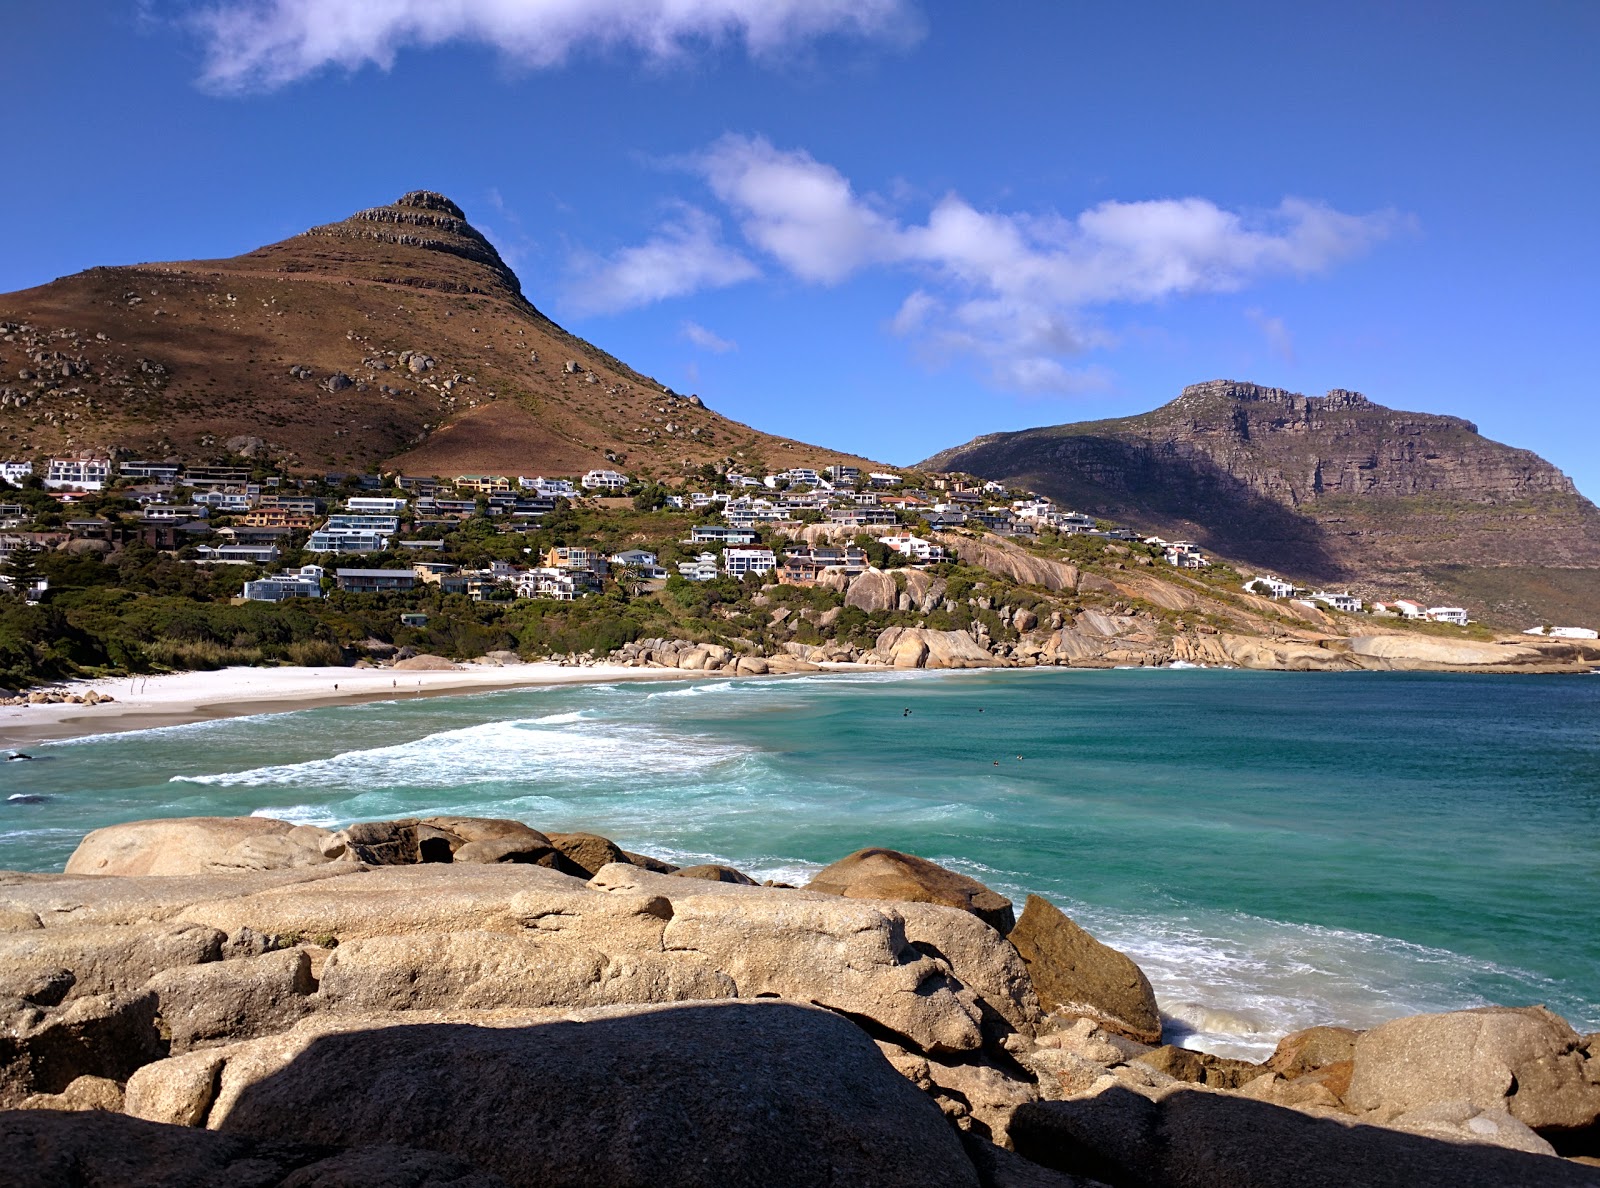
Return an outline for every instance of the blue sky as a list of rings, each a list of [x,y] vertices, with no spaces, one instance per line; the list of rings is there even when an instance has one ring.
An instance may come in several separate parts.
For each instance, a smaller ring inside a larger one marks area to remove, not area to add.
[[[1464,415],[1492,437],[1539,451],[1600,498],[1599,278],[1600,6],[1589,3],[1096,4],[1042,0],[977,5],[891,0],[59,0],[7,7],[0,101],[11,118],[12,167],[0,192],[0,291],[22,288],[98,264],[230,255],[422,187],[446,192],[495,240],[546,313],[643,370],[759,427],[903,463],[982,432],[1145,411],[1204,378],[1244,378],[1315,394],[1345,386],[1395,407]]]

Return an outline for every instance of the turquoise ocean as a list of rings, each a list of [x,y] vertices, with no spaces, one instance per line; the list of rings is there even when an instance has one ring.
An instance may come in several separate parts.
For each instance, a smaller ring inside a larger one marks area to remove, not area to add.
[[[1492,1003],[1546,1003],[1583,1030],[1600,1030],[1600,678],[1171,670],[843,673],[759,681],[648,682],[559,687],[328,707],[88,738],[28,748],[38,761],[0,765],[0,869],[59,870],[84,831],[113,822],[157,816],[261,814],[320,825],[431,812],[514,817],[546,830],[586,829],[676,862],[726,861],[758,877],[798,883],[822,865],[867,844],[907,849],[963,871],[1018,899],[1031,890],[1049,898],[1145,968],[1178,1037],[1216,1052],[1261,1056],[1283,1032],[1318,1022],[1365,1026],[1402,1014]]]

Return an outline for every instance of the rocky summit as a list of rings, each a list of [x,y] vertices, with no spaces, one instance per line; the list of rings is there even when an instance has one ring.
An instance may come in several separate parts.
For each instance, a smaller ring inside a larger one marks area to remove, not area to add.
[[[301,472],[384,469],[447,475],[463,473],[570,474],[616,464],[640,475],[733,460],[742,468],[828,465],[863,460],[757,431],[712,412],[697,395],[677,393],[554,323],[525,298],[519,278],[458,205],[440,193],[420,191],[227,259],[95,268],[0,298],[0,452],[9,457],[95,453],[221,461],[242,456]]]
[[[1600,509],[1581,496],[1567,477],[1535,454],[1489,440],[1461,418],[1395,410],[1343,389],[1314,397],[1250,383],[1220,380],[1191,386],[1162,408],[1137,416],[987,435],[934,456],[921,465],[1029,486],[1081,511],[1130,522],[1147,530],[1189,539],[1230,560],[1293,575],[1307,581],[1347,585],[1375,596],[1397,586],[1499,621],[1586,621],[1600,616]]]
[[[1261,1065],[1161,1044],[1163,1024],[1142,971],[1036,895],[1018,919],[1004,895],[915,855],[874,847],[843,858],[804,888],[757,883],[729,867],[676,868],[587,833],[546,833],[519,821],[440,816],[359,823],[338,831],[261,818],[189,818],[114,825],[88,834],[62,874],[0,874],[0,1133],[9,1184],[495,1186],[903,1185],[1002,1188],[1551,1185],[1600,1184],[1600,1042],[1540,1007],[1497,1007],[1396,1020],[1366,1032],[1324,1026],[1288,1035]]]

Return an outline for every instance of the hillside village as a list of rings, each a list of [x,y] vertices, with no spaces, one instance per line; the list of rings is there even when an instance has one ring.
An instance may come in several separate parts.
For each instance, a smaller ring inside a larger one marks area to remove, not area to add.
[[[706,466],[669,485],[605,467],[570,476],[356,474],[288,475],[239,458],[228,464],[83,456],[0,464],[0,585],[36,616],[0,633],[0,682],[19,687],[62,675],[277,662],[391,664],[485,657],[599,660],[750,672],[793,671],[832,661],[922,667],[1232,663],[1269,667],[1355,664],[1340,640],[1365,633],[1358,619],[1393,619],[1488,639],[1458,607],[1428,607],[1407,598],[1369,604],[1347,592],[1304,588],[1273,574],[1243,575],[1184,541],[1165,541],[1061,507],[1036,493],[956,474],[878,472],[848,465],[775,471]],[[1566,641],[1595,638],[1593,630],[1542,625],[1533,631]],[[1542,653],[1494,654],[1491,663],[1543,663]],[[1247,639],[1277,640],[1265,651]]]
[[[472,474],[451,478],[328,474],[319,481],[261,474],[249,467],[99,458],[51,458],[35,484],[53,503],[0,504],[0,582],[8,582],[14,554],[41,547],[96,552],[136,539],[193,563],[250,566],[264,572],[243,582],[242,599],[273,602],[338,590],[349,593],[406,592],[426,584],[479,601],[512,598],[574,599],[601,592],[609,580],[646,588],[675,574],[688,581],[753,577],[795,585],[814,585],[828,575],[852,579],[873,566],[865,547],[881,545],[902,565],[925,567],[946,559],[938,533],[973,528],[1003,537],[1036,538],[1041,531],[1140,542],[1137,534],[1055,506],[1048,498],[961,476],[915,478],[836,464],[820,472],[801,467],[757,477],[730,470],[711,475],[710,489],[671,493],[611,469],[593,469],[576,479]],[[620,497],[646,510],[688,511],[697,517],[670,573],[657,550],[633,549],[607,554],[589,542],[550,546],[528,565],[499,560],[478,570],[450,562],[451,533],[483,516],[505,537],[525,536],[563,502]],[[1191,543],[1146,537],[1168,565],[1187,570],[1206,568],[1208,560]],[[1460,608],[1428,608],[1403,599],[1371,610],[1467,625]],[[1270,574],[1248,580],[1244,587],[1274,599],[1307,593]],[[1317,590],[1306,601],[1349,613],[1365,609],[1354,595]],[[35,477],[33,462],[0,462],[0,479],[25,490]],[[798,539],[811,524],[848,543],[823,545]],[[316,557],[291,570],[278,568],[286,558]],[[74,514],[74,508],[92,501],[95,514]],[[371,562],[365,567],[338,564],[346,558]]]
[[[1004,538],[1036,539],[1041,532],[1143,543],[1176,570],[1203,570],[1212,564],[1193,543],[1146,536],[1055,505],[1048,497],[961,475],[906,476],[840,464],[818,471],[801,466],[759,476],[707,469],[705,490],[668,491],[610,468],[572,477],[463,474],[449,479],[398,474],[327,474],[316,480],[263,473],[249,465],[224,466],[99,457],[51,457],[36,476],[33,462],[0,462],[0,477],[13,487],[40,490],[50,502],[0,503],[0,582],[9,585],[14,554],[41,547],[105,553],[134,539],[193,563],[251,566],[263,572],[242,582],[242,599],[273,602],[326,593],[403,593],[428,584],[478,601],[514,598],[575,600],[620,580],[637,589],[657,588],[673,574],[690,581],[752,578],[810,586],[828,576],[855,578],[885,556],[865,550],[876,542],[905,566],[926,567],[946,560],[939,533],[975,529]],[[661,550],[629,549],[607,554],[591,541],[564,542],[522,563],[504,559],[476,569],[453,561],[452,534],[474,519],[486,519],[500,537],[525,537],[563,502],[619,498],[641,509],[689,512],[699,519],[666,559]],[[1349,592],[1306,589],[1269,573],[1244,580],[1248,592],[1334,610],[1468,626],[1467,612],[1458,607],[1429,607],[1408,598],[1368,604]],[[92,502],[94,514],[74,514]]]

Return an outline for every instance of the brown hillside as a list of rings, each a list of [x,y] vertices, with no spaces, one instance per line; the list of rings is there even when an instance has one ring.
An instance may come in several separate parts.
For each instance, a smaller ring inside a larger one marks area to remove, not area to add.
[[[384,466],[419,473],[501,472],[571,474],[614,461],[637,474],[668,474],[684,466],[729,461],[752,469],[861,460],[759,432],[676,394],[553,323],[526,300],[514,273],[453,202],[438,194],[416,191],[398,201],[230,259],[98,268],[0,298],[0,456],[19,458],[92,450],[206,461],[247,451],[303,471]]]
[[[1533,453],[1488,440],[1460,418],[1395,410],[1342,390],[1318,398],[1231,380],[1187,387],[1175,401],[1140,416],[987,435],[937,455],[922,465],[1024,484],[1082,510],[1196,542],[1220,556],[1305,581],[1349,586],[1370,597],[1411,596],[1465,606],[1478,617],[1509,624],[1551,619],[1600,626],[1600,510],[1579,494],[1566,476]]]

